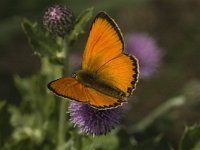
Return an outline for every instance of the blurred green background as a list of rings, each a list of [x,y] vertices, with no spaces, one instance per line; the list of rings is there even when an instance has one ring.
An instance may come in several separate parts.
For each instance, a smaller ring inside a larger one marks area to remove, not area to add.
[[[21,77],[28,77],[39,72],[41,64],[40,59],[34,55],[21,28],[21,20],[26,17],[31,20],[36,20],[41,23],[44,10],[51,4],[59,3],[64,4],[72,10],[76,17],[83,10],[89,7],[94,7],[94,16],[101,10],[105,11],[113,17],[121,29],[124,36],[131,33],[138,32],[146,33],[150,35],[154,38],[164,54],[161,66],[155,75],[150,79],[139,82],[134,96],[129,100],[128,109],[125,113],[121,125],[121,129],[118,134],[120,141],[120,146],[129,149],[131,148],[126,145],[131,143],[129,131],[143,119],[155,110],[172,98],[180,96],[186,96],[187,102],[180,106],[165,112],[155,119],[155,124],[149,126],[145,133],[138,133],[134,135],[138,141],[143,141],[156,135],[163,137],[164,141],[160,149],[164,149],[167,142],[173,147],[177,148],[180,139],[185,127],[192,125],[199,121],[200,113],[200,52],[199,50],[200,46],[200,0],[108,0],[103,0],[99,1],[95,0],[64,0],[57,1],[41,0],[28,1],[26,0],[1,0],[0,3],[0,100],[6,100],[7,104],[19,105],[21,101],[21,95],[17,89],[14,82],[13,76],[18,75]],[[87,26],[86,33],[79,38],[74,47],[74,52],[82,54],[86,40],[91,21]],[[0,130],[1,138],[5,133],[9,136],[12,127],[8,126],[5,127],[5,122],[9,120],[9,115],[5,109],[1,119]],[[139,149],[149,149],[140,147]],[[126,137],[129,139],[127,142]]]

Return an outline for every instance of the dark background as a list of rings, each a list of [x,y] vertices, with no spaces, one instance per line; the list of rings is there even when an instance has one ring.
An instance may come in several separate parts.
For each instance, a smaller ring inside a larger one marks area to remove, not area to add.
[[[198,82],[200,78],[200,41],[200,0],[141,0],[100,0],[83,0],[56,1],[38,0],[31,1],[23,0],[5,0],[0,2],[0,100],[5,100],[9,103],[17,105],[20,103],[20,95],[16,89],[13,79],[13,75],[18,75],[22,77],[27,77],[38,72],[40,67],[40,62],[37,56],[33,55],[33,52],[28,43],[26,37],[21,28],[20,22],[25,17],[42,23],[42,16],[45,9],[49,4],[59,3],[64,4],[72,10],[76,17],[84,8],[93,7],[95,11],[94,15],[101,10],[107,11],[117,22],[125,36],[129,33],[139,32],[146,33],[154,37],[163,53],[162,63],[156,74],[150,79],[144,81],[140,81],[137,88],[136,93],[129,105],[131,104],[129,112],[124,120],[124,124],[129,126],[140,120],[160,104],[171,98],[181,94],[185,85],[191,81]],[[178,117],[173,125],[168,128],[167,136],[174,143],[179,140],[185,126],[190,125],[199,120],[200,115],[199,108],[199,102],[193,106],[189,106],[185,105],[175,110]],[[74,51],[82,53],[87,34],[83,34],[77,42]],[[87,24],[87,31],[88,31],[90,24]]]

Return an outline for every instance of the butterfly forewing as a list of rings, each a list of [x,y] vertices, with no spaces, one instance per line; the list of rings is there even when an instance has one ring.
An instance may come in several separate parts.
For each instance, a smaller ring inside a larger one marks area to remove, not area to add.
[[[85,91],[84,86],[78,82],[75,78],[69,77],[63,77],[65,78],[61,78],[51,82],[48,84],[48,88],[55,93],[60,96],[68,98],[79,101],[86,103],[88,102]]]
[[[91,28],[88,39],[83,56],[82,68],[85,70],[89,70],[94,72],[96,71],[102,66],[122,53],[124,46],[121,33],[115,22],[106,14],[104,12],[100,12],[96,17]]]
[[[115,107],[121,104],[122,102],[122,100],[106,95],[91,88],[89,88],[85,86],[74,78],[68,77],[64,77],[66,78],[61,78],[57,80],[53,81],[48,84],[49,89],[58,95],[64,97],[69,98],[76,101],[86,103],[90,105],[99,109],[103,109],[111,107]]]

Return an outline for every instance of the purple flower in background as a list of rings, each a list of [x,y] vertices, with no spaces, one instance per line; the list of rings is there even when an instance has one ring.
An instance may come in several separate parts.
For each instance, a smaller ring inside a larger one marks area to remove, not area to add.
[[[74,22],[74,17],[72,11],[69,9],[60,5],[54,5],[50,7],[45,11],[45,13],[43,17],[43,23],[45,27],[49,32],[54,33],[60,36],[64,36],[65,34],[71,30]]]
[[[71,52],[69,63],[70,61],[70,64],[74,70],[75,69],[81,68],[82,57],[80,53],[76,52],[72,53]]]
[[[112,108],[114,109],[100,110],[96,109],[86,104],[75,102],[70,102],[69,109],[70,119],[72,123],[79,127],[81,132],[86,132],[84,133],[95,135],[99,135],[108,133],[112,129],[118,124],[121,116],[122,111],[122,107]]]
[[[157,45],[155,40],[151,37],[148,35],[144,33],[134,33],[136,34],[132,34],[127,37],[126,48],[126,52],[135,56],[139,61],[140,78],[145,79],[151,77],[153,74],[157,69],[159,67],[162,55],[160,49]]]

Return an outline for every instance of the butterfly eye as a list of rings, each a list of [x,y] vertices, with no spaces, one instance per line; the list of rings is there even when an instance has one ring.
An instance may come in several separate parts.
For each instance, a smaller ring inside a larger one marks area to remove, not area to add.
[[[125,97],[125,94],[122,92],[121,92],[118,94],[122,97]]]
[[[74,72],[72,75],[73,78],[76,78],[77,76],[76,72],[75,74]]]

